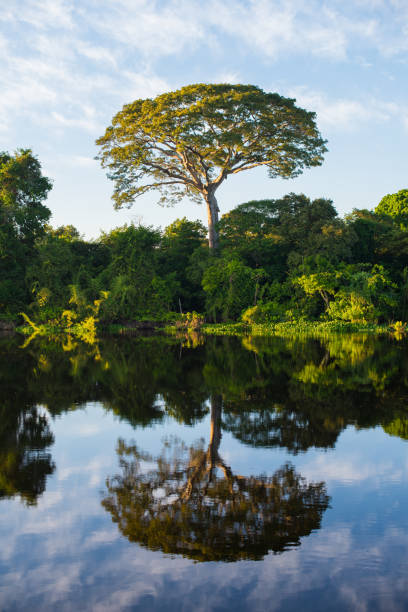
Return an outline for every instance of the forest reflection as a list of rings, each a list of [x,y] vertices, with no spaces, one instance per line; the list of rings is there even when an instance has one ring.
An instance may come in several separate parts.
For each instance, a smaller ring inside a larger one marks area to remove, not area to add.
[[[276,338],[207,338],[205,342],[186,343],[170,337],[108,338],[95,345],[85,345],[66,338],[63,343],[37,338],[23,349],[16,339],[5,338],[0,341],[0,497],[18,496],[27,503],[34,503],[45,489],[47,479],[55,468],[52,458],[52,418],[65,412],[80,409],[91,401],[99,403],[135,428],[147,427],[168,417],[190,426],[200,422],[210,411],[210,398],[218,397],[223,404],[218,429],[230,433],[244,444],[263,447],[281,447],[294,454],[313,448],[332,448],[345,427],[367,428],[381,426],[388,434],[404,438],[408,436],[408,355],[406,342],[375,336],[338,335],[324,339],[299,340]]]

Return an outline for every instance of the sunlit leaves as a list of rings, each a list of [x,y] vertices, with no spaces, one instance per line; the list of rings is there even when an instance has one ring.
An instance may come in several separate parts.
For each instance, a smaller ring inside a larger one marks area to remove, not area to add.
[[[152,189],[161,192],[161,201],[173,203],[186,195],[194,200],[204,198],[216,223],[216,210],[212,210],[211,198],[218,187],[228,176],[262,165],[266,167],[271,177],[295,177],[306,168],[321,165],[326,148],[315,124],[315,114],[297,107],[294,100],[283,97],[275,93],[267,93],[253,85],[195,84],[147,100],[140,99],[126,105],[113,119],[105,134],[96,141],[101,148],[100,161],[115,184],[113,199],[116,207],[131,206],[136,198]]]

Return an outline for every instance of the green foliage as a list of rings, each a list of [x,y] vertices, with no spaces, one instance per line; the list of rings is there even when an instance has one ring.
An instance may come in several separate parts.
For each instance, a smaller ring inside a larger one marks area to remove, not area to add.
[[[303,194],[291,193],[280,199],[253,201],[241,204],[221,218],[219,225],[221,244],[222,248],[236,252],[252,267],[263,267],[275,278],[284,278],[288,268],[298,264],[305,256],[319,255],[331,260],[350,259],[352,245],[356,239],[353,230],[337,217],[337,213],[331,200],[321,198],[312,201]]]
[[[40,163],[30,150],[19,150],[13,155],[0,151],[0,310],[13,316],[27,303],[28,292],[25,280],[26,269],[34,255],[34,242],[44,233],[45,225],[51,214],[50,210],[42,203],[51,188],[51,181],[42,175]]]
[[[50,236],[55,237],[70,243],[81,239],[81,236],[78,230],[72,225],[65,225],[55,228],[55,229],[51,227],[47,227],[47,234]]]
[[[293,282],[301,287],[306,294],[307,295],[313,297],[316,293],[320,295],[324,302],[326,309],[329,307],[330,297],[333,297],[339,282],[339,273],[330,266],[328,266],[329,270],[325,270],[321,260],[316,261],[319,271],[303,274],[297,277],[294,277]]]
[[[14,155],[0,153],[0,321],[11,321],[23,311],[37,328],[78,329],[81,324],[90,338],[97,325],[95,317],[108,329],[112,324],[124,329],[135,321],[173,322],[175,313],[201,312],[206,320],[221,322],[242,321],[238,328],[265,326],[273,330],[294,322],[333,321],[332,326],[373,326],[398,320],[404,325],[408,318],[408,233],[403,221],[406,190],[385,197],[375,211],[355,210],[343,220],[339,218],[331,200],[322,198],[312,200],[303,194],[290,193],[282,198],[246,202],[225,214],[216,228],[220,235],[220,250],[216,253],[207,247],[203,223],[184,218],[176,220],[164,229],[132,224],[117,228],[91,241],[85,240],[72,224],[53,228],[46,224],[51,212],[42,204],[52,184],[42,175],[40,164],[30,151],[21,150]],[[214,181],[228,160],[220,144],[230,143],[231,155],[242,155],[242,168],[247,167],[247,144],[239,139],[239,133],[250,135],[284,116],[314,125],[313,116],[295,107],[293,102],[248,86],[201,86],[188,88],[136,105],[145,115],[137,117],[126,106],[106,143],[106,157],[124,154],[123,165],[137,138],[146,130],[146,143],[176,129],[173,141],[181,144],[175,159],[155,149],[138,152],[152,160],[157,155],[164,155],[169,165],[179,163],[177,155],[186,155],[190,164],[209,163],[208,180]],[[289,162],[289,138],[288,134],[278,172],[298,172],[302,164],[296,156]],[[255,114],[248,124],[235,124],[234,113],[242,119],[249,107]],[[123,136],[114,152],[108,152],[116,127]],[[129,129],[129,141],[125,148],[126,135],[120,132],[125,124]],[[105,294],[96,316],[92,310],[100,300],[101,292]],[[154,121],[150,126],[140,123],[148,116]],[[204,99],[200,98],[207,91],[214,95]],[[265,110],[265,116],[257,114],[260,108]],[[187,155],[185,146],[195,149]],[[187,131],[201,126],[197,133]],[[255,152],[254,163],[261,159]],[[219,126],[214,134],[210,126]],[[395,331],[402,338],[402,328]]]
[[[255,324],[275,322],[285,320],[287,313],[286,307],[275,301],[269,301],[258,304],[247,309],[242,314],[242,321],[249,324]]]
[[[51,215],[50,210],[42,203],[46,198],[52,186],[51,181],[41,174],[41,165],[30,149],[19,149],[13,156],[5,152],[0,152],[0,213],[1,225],[11,226],[16,234],[26,245],[32,245],[34,241],[43,231],[44,225]]]
[[[385,270],[380,266],[375,266],[370,270],[363,269],[352,271],[346,271],[345,286],[338,291],[334,300],[329,305],[327,312],[330,317],[353,322],[370,323],[375,323],[380,319],[390,318],[397,305],[395,292],[396,286],[389,278]]]
[[[49,336],[56,333],[72,334],[84,342],[91,344],[95,344],[97,340],[97,325],[99,321],[98,317],[101,306],[109,296],[108,292],[102,291],[99,298],[90,303],[87,302],[85,297],[78,286],[72,285],[69,287],[71,295],[67,308],[62,311],[57,317],[49,320],[45,320],[45,323],[36,323],[24,312],[20,313],[27,325],[23,329],[23,333],[30,333],[32,337],[28,340],[28,344],[34,336],[40,335]],[[40,309],[43,309],[46,302],[41,299]],[[41,312],[43,321],[47,313]],[[47,300],[50,294],[47,292]]]
[[[392,327],[397,334],[405,334],[407,331],[407,324],[402,322],[403,321],[395,321],[397,322],[393,323],[391,327]]]
[[[144,315],[159,315],[171,309],[179,287],[175,272],[161,276],[159,257],[159,249],[161,242],[161,232],[150,227],[126,225],[102,236],[102,243],[109,248],[111,259],[110,264],[101,274],[99,278],[100,285],[108,289],[110,293],[102,311],[102,317],[107,320],[134,319]]]
[[[203,278],[203,287],[206,294],[206,309],[210,316],[215,321],[219,320],[224,321],[238,318],[243,310],[256,301],[256,294],[259,276],[259,270],[254,270],[244,265],[239,259],[231,259],[215,258],[214,263],[205,270]]]
[[[125,106],[112,120],[112,124],[97,142],[101,147],[100,161],[115,184],[113,199],[116,207],[131,206],[136,198],[151,190],[160,191],[162,203],[173,203],[185,197],[206,202],[209,221],[209,248],[217,247],[217,238],[214,226],[218,220],[218,207],[215,197],[216,190],[228,176],[262,165],[267,167],[270,177],[294,177],[301,173],[304,168],[321,165],[326,148],[315,124],[315,114],[296,107],[293,100],[271,93],[266,93],[259,88],[251,85],[209,84],[194,84],[160,95],[153,99],[139,99]]]
[[[178,289],[172,305],[175,310],[180,310],[180,305],[183,310],[203,309],[204,304],[204,298],[201,285],[202,277],[200,273],[208,249],[204,246],[206,233],[205,229],[200,221],[189,221],[185,217],[175,221],[163,230],[159,259],[160,270],[162,275],[173,275],[178,284]]]
[[[246,337],[250,336],[261,337],[268,337],[270,336],[288,338],[300,338],[304,339],[315,338],[327,338],[328,335],[332,336],[338,334],[349,334],[354,332],[372,334],[378,335],[389,334],[389,326],[369,323],[352,323],[348,321],[336,320],[316,321],[298,320],[300,319],[274,322],[269,320],[265,322],[253,323],[248,322],[215,324],[206,324],[201,328],[201,332],[208,335],[221,336],[233,336]]]
[[[381,319],[385,319],[391,317],[397,305],[396,286],[391,280],[386,270],[381,266],[371,266],[364,264],[346,264],[342,263],[335,267],[321,258],[308,258],[300,268],[308,273],[293,277],[293,282],[301,287],[307,295],[313,296],[319,294],[323,300],[326,314],[329,318],[340,319],[354,323],[374,323]]]
[[[386,216],[390,217],[402,226],[404,229],[408,229],[408,189],[402,189],[396,193],[385,195],[375,209],[375,214],[381,216]]]
[[[378,256],[382,245],[388,242],[389,236],[392,229],[392,223],[390,219],[381,217],[370,211],[354,209],[352,213],[346,216],[346,223],[354,232],[356,239],[352,247],[352,256],[354,262],[369,263],[379,263]]]
[[[373,303],[363,296],[354,292],[340,292],[336,299],[330,303],[327,312],[329,316],[334,319],[340,319],[354,323],[376,323],[378,319]]]
[[[189,312],[178,315],[176,322],[175,320],[175,325],[177,329],[190,329],[195,330],[201,328],[205,321],[203,315],[193,311],[194,312]]]
[[[384,431],[391,436],[395,436],[400,438],[404,440],[408,440],[408,418],[401,419],[403,418],[398,418],[385,426],[383,426]]]
[[[265,93],[259,88],[251,85],[197,84],[158,96],[154,99],[139,99],[125,106],[113,119],[112,124],[97,142],[102,148],[101,159],[103,166],[109,169],[110,177],[115,180],[114,200],[117,207],[131,204],[135,198],[151,189],[161,189],[165,201],[170,197],[178,199],[185,196],[195,197],[202,192],[204,185],[214,183],[221,171],[223,177],[262,164],[267,166],[271,176],[296,176],[304,168],[321,164],[325,145],[314,123],[315,114],[296,107],[293,100],[274,94]],[[139,183],[144,176],[152,177],[149,184]]]

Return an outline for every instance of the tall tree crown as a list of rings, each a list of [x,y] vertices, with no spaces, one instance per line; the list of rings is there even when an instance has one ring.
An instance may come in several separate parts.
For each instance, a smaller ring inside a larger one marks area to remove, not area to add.
[[[262,165],[266,166],[270,177],[290,178],[299,175],[305,168],[321,165],[326,146],[315,124],[315,113],[296,107],[295,100],[272,93],[267,93],[253,85],[209,84],[195,84],[149,99],[140,99],[126,105],[115,117],[103,136],[96,141],[101,148],[100,159],[103,167],[108,168],[108,176],[116,182],[113,197],[116,208],[131,206],[135,198],[153,189],[161,191],[161,202],[174,202],[185,196],[195,199],[208,198],[228,176]]]

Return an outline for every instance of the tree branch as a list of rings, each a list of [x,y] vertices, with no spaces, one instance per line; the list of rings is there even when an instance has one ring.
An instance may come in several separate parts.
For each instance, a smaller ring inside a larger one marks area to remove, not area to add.
[[[179,181],[194,187],[194,188],[198,188],[194,181],[173,170],[165,168],[162,166],[150,161],[145,163],[146,166],[153,168],[165,174],[171,178],[177,179]]]

